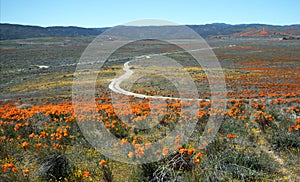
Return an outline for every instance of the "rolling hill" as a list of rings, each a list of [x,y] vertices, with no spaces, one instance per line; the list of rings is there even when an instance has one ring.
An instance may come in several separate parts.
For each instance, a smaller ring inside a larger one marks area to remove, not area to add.
[[[300,24],[294,25],[279,26],[275,25],[257,24],[245,24],[233,25],[221,23],[212,23],[214,24],[196,25],[187,25],[203,37],[207,38],[209,37],[213,38],[236,37],[260,37],[264,36],[275,37],[292,37],[300,35]],[[26,38],[45,37],[74,37],[93,36],[97,36],[109,28],[86,28],[70,26],[70,27],[57,26],[53,27],[44,27],[24,25],[1,23],[0,26],[0,40],[22,39]]]

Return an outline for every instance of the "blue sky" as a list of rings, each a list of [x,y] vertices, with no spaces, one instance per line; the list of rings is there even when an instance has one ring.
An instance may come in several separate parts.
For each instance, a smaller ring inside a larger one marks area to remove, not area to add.
[[[238,0],[187,0],[183,1],[169,0],[77,0],[0,0],[1,4],[0,23],[9,23],[44,26],[70,26],[93,27],[106,27],[119,25],[128,22],[141,19],[159,19],[168,20],[180,24],[195,24],[220,23],[238,24],[249,23],[260,23],[280,25],[300,24],[300,0],[250,0],[246,1]]]

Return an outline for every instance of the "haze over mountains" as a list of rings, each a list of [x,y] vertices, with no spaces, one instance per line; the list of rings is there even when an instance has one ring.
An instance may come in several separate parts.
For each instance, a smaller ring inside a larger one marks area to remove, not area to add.
[[[296,37],[300,36],[300,24],[292,25],[280,26],[276,25],[256,24],[245,24],[233,25],[221,23],[212,23],[214,24],[198,25],[187,25],[195,31],[201,36],[205,38],[214,38],[247,37]],[[59,26],[49,27],[44,27],[24,25],[1,23],[0,26],[0,40],[22,39],[26,38],[45,37],[77,37],[92,36],[96,36],[108,29],[109,28],[86,28],[70,26],[68,27]]]

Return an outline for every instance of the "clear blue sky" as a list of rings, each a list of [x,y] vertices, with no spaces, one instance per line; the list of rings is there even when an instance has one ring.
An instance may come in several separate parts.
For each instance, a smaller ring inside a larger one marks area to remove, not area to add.
[[[171,21],[180,24],[191,24],[222,23],[238,24],[247,23],[260,23],[281,25],[300,24],[300,13],[299,9],[300,5],[300,0],[249,0],[245,1],[241,0],[187,0],[183,1],[169,0],[0,0],[1,4],[0,23],[9,23],[33,25],[46,26],[70,26],[93,27],[105,27],[118,25],[135,20],[148,18],[155,19],[162,19]]]

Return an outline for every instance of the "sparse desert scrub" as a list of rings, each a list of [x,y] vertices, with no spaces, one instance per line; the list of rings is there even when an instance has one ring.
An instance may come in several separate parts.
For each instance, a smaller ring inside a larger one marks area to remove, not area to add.
[[[197,124],[188,142],[182,143],[179,136],[175,136],[176,148],[167,150],[164,146],[156,153],[163,154],[167,157],[157,162],[138,165],[128,164],[113,160],[103,155],[92,146],[82,133],[70,97],[72,79],[76,61],[87,44],[87,39],[81,40],[74,39],[73,46],[58,47],[55,45],[48,47],[29,45],[18,47],[16,43],[9,42],[1,45],[15,49],[3,50],[3,58],[11,61],[13,56],[17,62],[7,62],[1,71],[4,76],[1,82],[3,97],[14,96],[9,100],[3,99],[0,103],[0,180],[5,181],[145,181],[258,181],[298,181],[300,173],[299,132],[299,105],[300,101],[299,82],[299,44],[290,45],[285,42],[277,42],[270,44],[266,41],[229,40],[224,46],[215,50],[221,64],[225,65],[224,72],[227,85],[227,96],[226,111],[219,116],[222,125],[211,143],[204,149],[197,143],[205,130],[206,122],[213,112],[211,108],[212,102],[199,101],[199,111],[195,119]],[[157,104],[156,118],[147,118],[151,111],[148,100],[121,96],[131,104],[125,106],[112,104],[111,92],[107,87],[110,80],[122,73],[122,65],[129,59],[123,59],[114,66],[112,62],[106,65],[98,77],[95,99],[97,111],[101,117],[101,121],[108,131],[119,139],[118,145],[131,144],[135,150],[125,156],[131,159],[142,157],[145,153],[146,149],[165,136],[181,123],[181,103],[170,99],[163,105]],[[149,83],[141,82],[128,89],[136,93],[155,95],[175,96],[179,94],[170,83],[160,77],[154,75],[143,79]],[[207,78],[200,68],[189,65],[186,68],[198,86],[200,98],[210,98],[211,94],[207,88]],[[158,121],[156,126],[150,129],[136,129],[132,126],[144,120],[150,123]],[[49,70],[40,70],[32,66],[38,58],[42,64],[53,64]],[[51,39],[35,40],[45,42],[62,41],[65,39]],[[175,54],[170,57],[184,60],[187,56]],[[117,115],[115,106],[122,108]],[[214,128],[208,128],[205,132],[211,132]],[[227,44],[238,44],[228,48]],[[191,118],[187,118],[183,121],[188,123]],[[121,118],[127,118],[127,124]],[[34,50],[27,54],[27,49]],[[126,88],[126,82],[121,86]],[[137,66],[133,69],[137,72]]]

